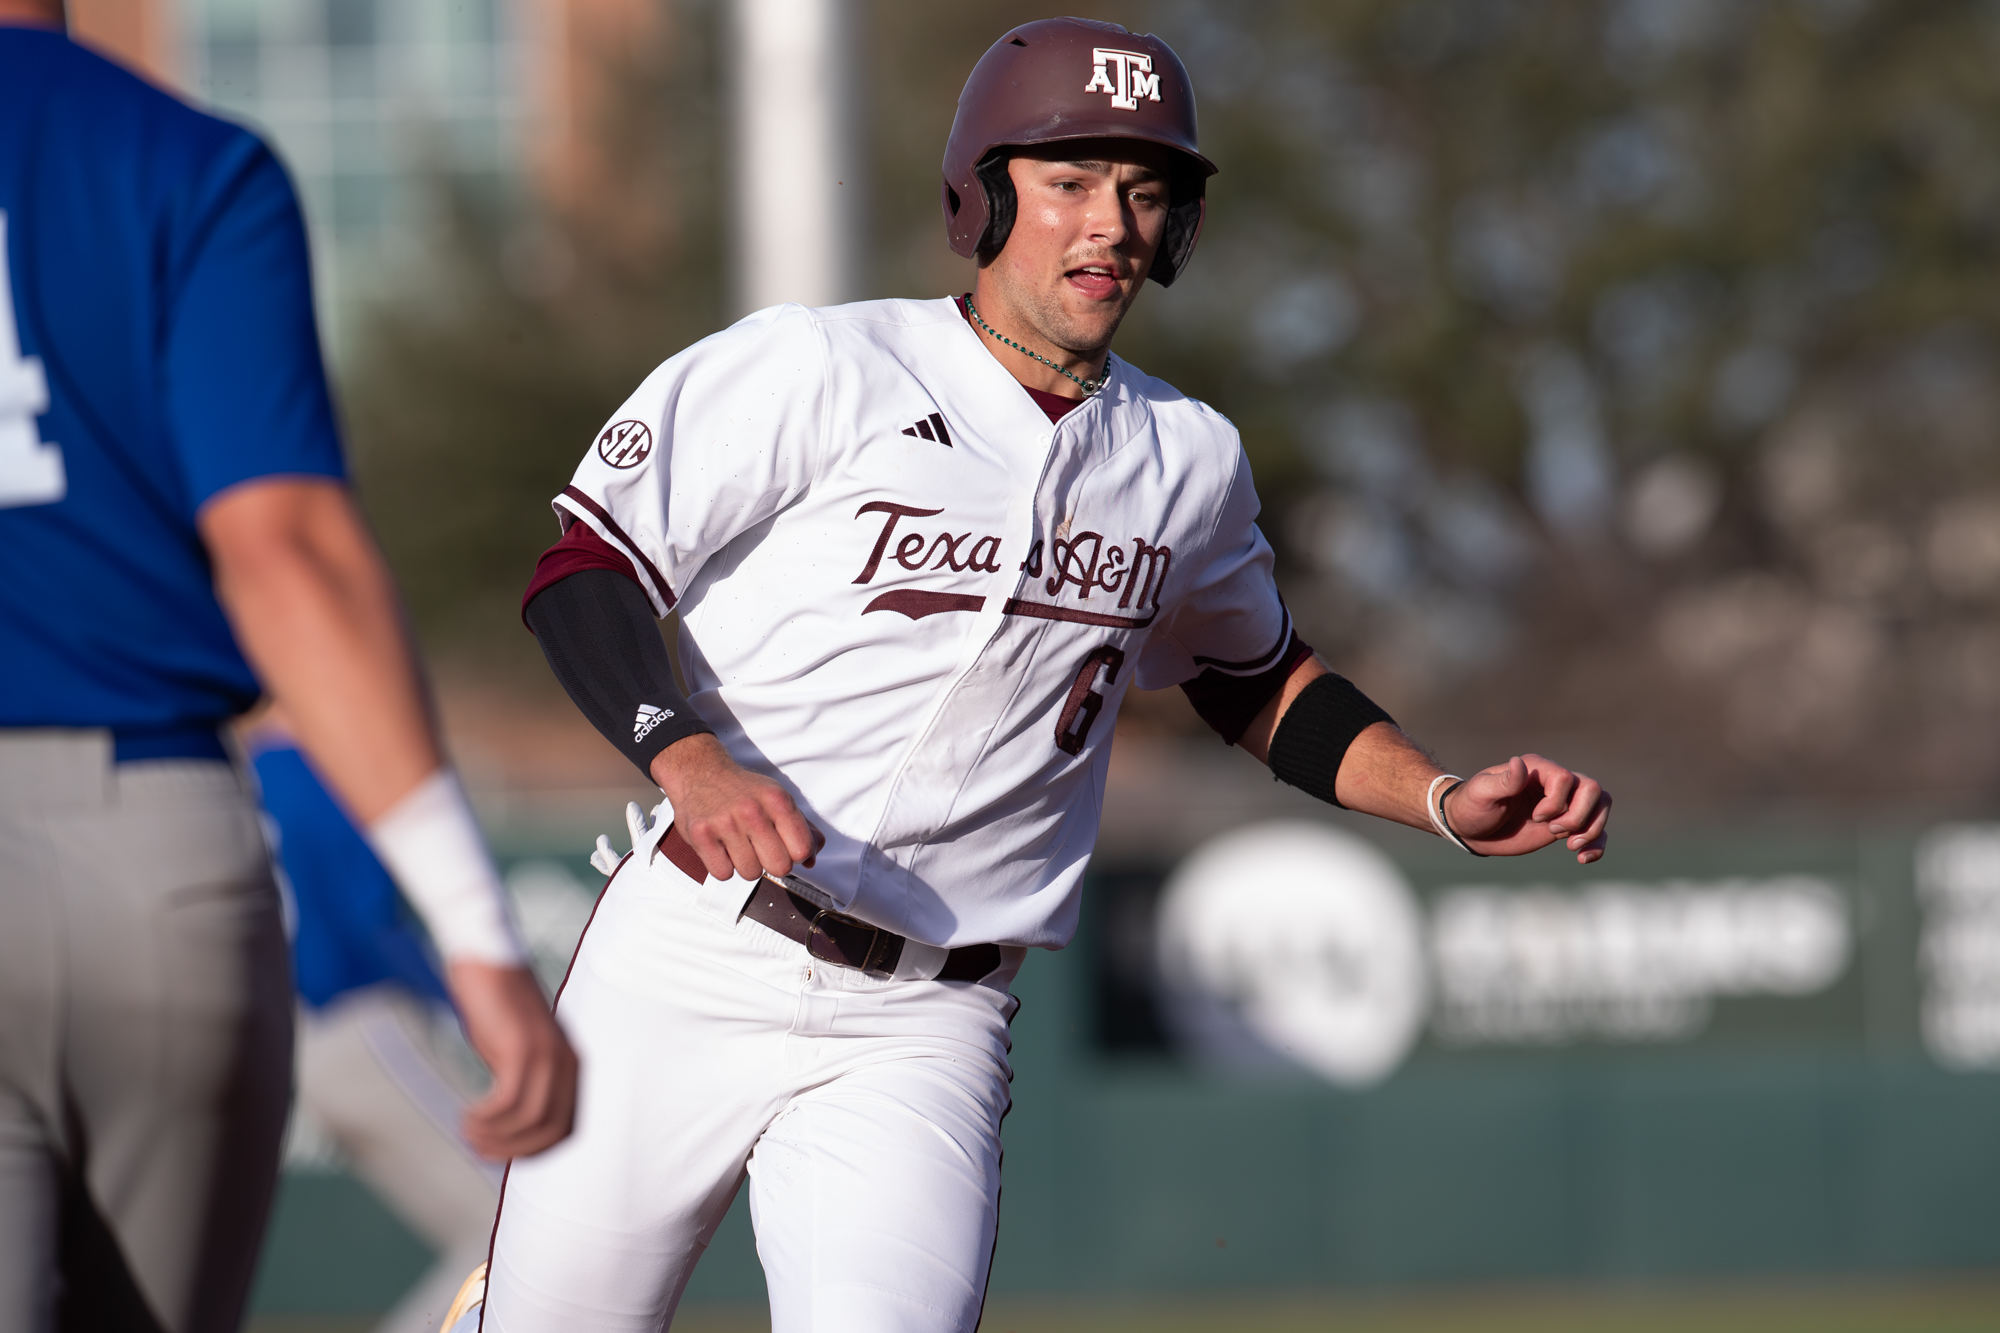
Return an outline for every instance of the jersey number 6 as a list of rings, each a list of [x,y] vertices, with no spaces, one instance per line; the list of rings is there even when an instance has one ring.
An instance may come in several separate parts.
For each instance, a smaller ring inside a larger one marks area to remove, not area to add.
[[[1107,687],[1114,683],[1126,657],[1121,649],[1105,646],[1093,650],[1085,659],[1071,687],[1056,726],[1055,743],[1065,753],[1076,755],[1082,751],[1091,726],[1104,704],[1104,697],[1093,688],[1100,669]]]

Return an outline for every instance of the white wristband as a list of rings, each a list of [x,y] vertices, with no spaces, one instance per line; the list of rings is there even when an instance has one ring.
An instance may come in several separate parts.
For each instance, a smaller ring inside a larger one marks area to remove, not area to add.
[[[467,960],[502,966],[521,965],[527,958],[499,875],[458,777],[450,768],[440,768],[364,831],[371,846],[424,921],[442,955],[450,961]]]
[[[1450,827],[1444,815],[1439,790],[1440,786],[1446,783],[1462,784],[1464,780],[1453,774],[1442,773],[1434,777],[1429,786],[1426,797],[1427,813],[1438,835],[1467,853],[1476,856],[1482,856],[1467,845]]]

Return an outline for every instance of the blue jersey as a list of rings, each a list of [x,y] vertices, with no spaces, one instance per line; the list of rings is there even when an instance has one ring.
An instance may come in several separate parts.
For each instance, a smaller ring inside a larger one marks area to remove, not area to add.
[[[267,814],[275,826],[278,857],[295,903],[294,968],[297,993],[316,1008],[351,990],[383,982],[397,982],[419,994],[446,1000],[447,995],[422,938],[406,913],[394,881],[296,748],[281,746],[256,751],[252,760]]]
[[[313,319],[306,236],[286,173],[254,134],[189,107],[52,31],[0,26],[0,536],[0,726],[111,727],[122,758],[147,757],[150,736],[177,754],[174,738],[213,727],[253,703],[260,691],[219,606],[195,519],[204,502],[237,482],[280,473],[340,478],[344,469]]]

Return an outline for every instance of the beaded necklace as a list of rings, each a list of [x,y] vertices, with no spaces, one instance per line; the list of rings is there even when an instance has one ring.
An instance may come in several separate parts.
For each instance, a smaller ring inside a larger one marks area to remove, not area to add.
[[[1055,370],[1080,386],[1088,396],[1100,392],[1108,380],[1109,369],[1108,358],[1105,373],[1094,381],[1081,378],[1055,362],[1002,335],[984,322],[968,294],[964,299],[966,308],[975,323],[996,340]]]

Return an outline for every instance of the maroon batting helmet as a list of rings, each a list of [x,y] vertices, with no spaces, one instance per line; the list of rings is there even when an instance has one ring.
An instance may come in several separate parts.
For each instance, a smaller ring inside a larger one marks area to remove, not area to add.
[[[1135,34],[1114,23],[1059,17],[1025,24],[1002,36],[977,63],[961,95],[943,163],[943,206],[950,244],[960,256],[992,255],[1004,246],[1014,220],[1017,199],[1007,169],[1007,148],[1083,139],[1124,138],[1156,143],[1175,151],[1178,163],[1170,178],[1170,209],[1165,234],[1148,276],[1167,287],[1179,276],[1196,244],[1205,212],[1205,181],[1218,169],[1198,152],[1195,102],[1185,67],[1167,44],[1151,34]]]

